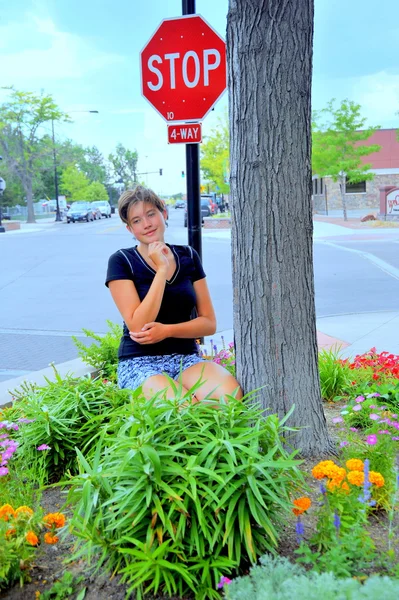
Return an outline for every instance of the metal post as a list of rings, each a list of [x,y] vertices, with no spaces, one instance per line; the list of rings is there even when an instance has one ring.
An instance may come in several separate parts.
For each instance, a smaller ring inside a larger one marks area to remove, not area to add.
[[[5,227],[2,226],[2,198],[3,192],[4,191],[0,190],[0,233],[5,233]]]
[[[200,201],[200,172],[199,149],[199,144],[186,144],[187,206],[188,234],[188,242],[198,253],[202,259],[202,248],[201,229],[202,223]],[[182,0],[182,15],[195,14],[196,10],[195,4],[195,0]]]
[[[54,132],[54,121],[52,118],[52,132],[53,148],[54,170],[55,195],[56,197],[56,216],[55,221],[58,222],[62,220],[61,218],[59,205],[58,182],[57,166],[56,159],[55,139]]]

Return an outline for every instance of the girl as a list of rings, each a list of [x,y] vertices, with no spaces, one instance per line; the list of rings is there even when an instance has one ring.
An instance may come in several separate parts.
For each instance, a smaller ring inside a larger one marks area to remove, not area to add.
[[[137,389],[141,384],[145,397],[149,398],[164,389],[167,398],[175,398],[175,393],[164,373],[183,384],[183,395],[200,379],[204,382],[195,392],[194,402],[210,397],[218,399],[226,394],[233,394],[238,398],[242,398],[242,392],[235,378],[220,365],[203,359],[199,355],[195,338],[214,334],[216,330],[216,319],[201,262],[196,251],[188,246],[169,245],[164,242],[165,222],[165,209],[161,199],[151,190],[138,185],[134,190],[124,192],[118,202],[119,216],[140,244],[131,248],[120,250],[110,256],[106,281],[116,305],[124,320],[123,333],[119,349],[118,382],[121,388]],[[191,314],[195,307],[198,316],[191,320]]]

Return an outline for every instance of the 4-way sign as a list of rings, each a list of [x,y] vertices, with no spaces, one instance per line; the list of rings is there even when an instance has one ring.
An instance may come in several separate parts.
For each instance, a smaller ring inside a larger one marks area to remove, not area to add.
[[[163,20],[158,28],[140,54],[142,94],[166,121],[199,121],[203,119],[226,89],[226,43],[213,28],[199,15],[188,15],[182,17]]]

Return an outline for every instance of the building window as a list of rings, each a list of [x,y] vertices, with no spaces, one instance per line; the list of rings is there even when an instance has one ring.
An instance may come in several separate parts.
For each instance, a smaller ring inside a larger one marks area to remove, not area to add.
[[[357,183],[352,183],[346,182],[346,192],[347,194],[352,193],[365,193],[366,191],[366,181],[362,181]]]
[[[316,178],[312,180],[312,194],[315,195],[321,195],[324,193],[324,189],[323,178]]]

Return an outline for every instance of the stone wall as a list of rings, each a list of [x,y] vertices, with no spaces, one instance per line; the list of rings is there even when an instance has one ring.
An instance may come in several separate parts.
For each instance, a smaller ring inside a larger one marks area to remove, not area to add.
[[[347,209],[375,209],[379,208],[379,187],[385,185],[394,185],[399,187],[399,174],[376,174],[373,180],[366,182],[366,193],[346,194]],[[327,200],[328,210],[335,209],[342,209],[342,205],[339,182],[334,182],[331,178],[327,177],[323,179],[327,190]],[[313,196],[313,206],[315,212],[323,213],[326,209],[326,204],[324,194],[323,195]]]
[[[204,217],[204,218],[204,228],[209,229],[230,229],[231,227],[231,219],[229,218],[206,217]]]
[[[17,230],[21,228],[21,225],[19,221],[2,221],[2,225],[3,225],[6,231]]]

